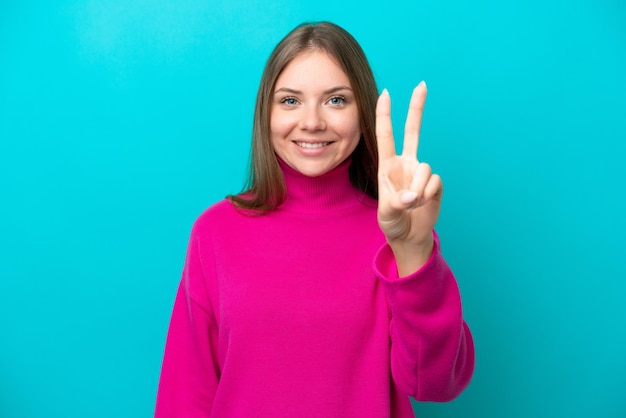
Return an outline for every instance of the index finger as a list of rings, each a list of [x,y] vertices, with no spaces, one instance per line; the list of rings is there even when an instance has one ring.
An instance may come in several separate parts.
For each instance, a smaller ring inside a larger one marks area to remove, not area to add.
[[[417,158],[417,155],[419,143],[419,137],[421,126],[423,113],[427,92],[427,88],[425,82],[423,81],[418,84],[413,91],[410,102],[405,127],[405,134],[402,155],[414,158]]]
[[[375,130],[376,132],[379,160],[390,158],[395,156],[395,149],[390,111],[390,97],[388,92],[385,88],[378,99],[376,107],[376,123]]]

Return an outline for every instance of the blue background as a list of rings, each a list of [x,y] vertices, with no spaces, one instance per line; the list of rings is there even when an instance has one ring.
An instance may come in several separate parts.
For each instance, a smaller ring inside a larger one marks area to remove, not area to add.
[[[477,367],[471,386],[456,400],[447,404],[414,404],[419,417],[626,417],[626,310],[625,227],[626,4],[619,0],[420,1],[373,3],[343,2],[143,0],[24,2],[2,0],[0,9],[0,416],[4,417],[148,417],[152,414],[165,336],[191,225],[199,212],[225,195],[240,190],[246,175],[254,98],[264,62],[277,41],[302,20],[331,20],[345,27],[360,41],[370,60],[381,89],[386,86],[393,96],[395,132],[401,132],[410,91],[423,78],[430,86],[419,153],[444,179],[446,193],[438,227],[445,255],[457,275],[477,349]]]

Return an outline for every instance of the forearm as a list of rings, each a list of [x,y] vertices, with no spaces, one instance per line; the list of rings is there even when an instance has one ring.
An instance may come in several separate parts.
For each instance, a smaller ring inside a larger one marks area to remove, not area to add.
[[[392,375],[399,389],[419,400],[446,401],[454,398],[466,387],[472,376],[474,365],[474,349],[472,337],[469,329],[463,320],[460,295],[456,281],[450,269],[440,253],[438,241],[435,235],[430,256],[417,270],[407,275],[401,276],[401,267],[396,266],[395,254],[389,246],[383,247],[376,257],[375,267],[387,294],[391,311],[390,333],[391,337],[391,359]]]

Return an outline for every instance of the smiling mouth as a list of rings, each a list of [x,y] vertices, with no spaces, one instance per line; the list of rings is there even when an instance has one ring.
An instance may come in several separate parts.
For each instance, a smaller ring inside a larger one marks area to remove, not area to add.
[[[315,149],[324,147],[329,145],[333,142],[319,142],[313,143],[296,141],[295,144],[300,147],[310,149]]]

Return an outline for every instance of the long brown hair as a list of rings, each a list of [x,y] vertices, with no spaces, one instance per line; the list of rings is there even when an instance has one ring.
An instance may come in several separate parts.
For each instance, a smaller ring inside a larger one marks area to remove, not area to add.
[[[375,108],[378,95],[374,77],[364,52],[353,36],[337,25],[329,22],[303,23],[296,27],[279,42],[269,57],[264,70],[257,95],[253,126],[251,163],[249,178],[244,191],[240,194],[227,196],[235,206],[257,213],[263,213],[273,210],[284,201],[285,195],[284,179],[270,140],[270,110],[276,81],[283,69],[295,58],[303,53],[315,50],[323,50],[336,60],[350,80],[358,108],[362,136],[352,155],[352,160],[349,170],[350,181],[355,187],[371,197],[377,199],[378,189],[377,179],[378,159],[375,131]]]

